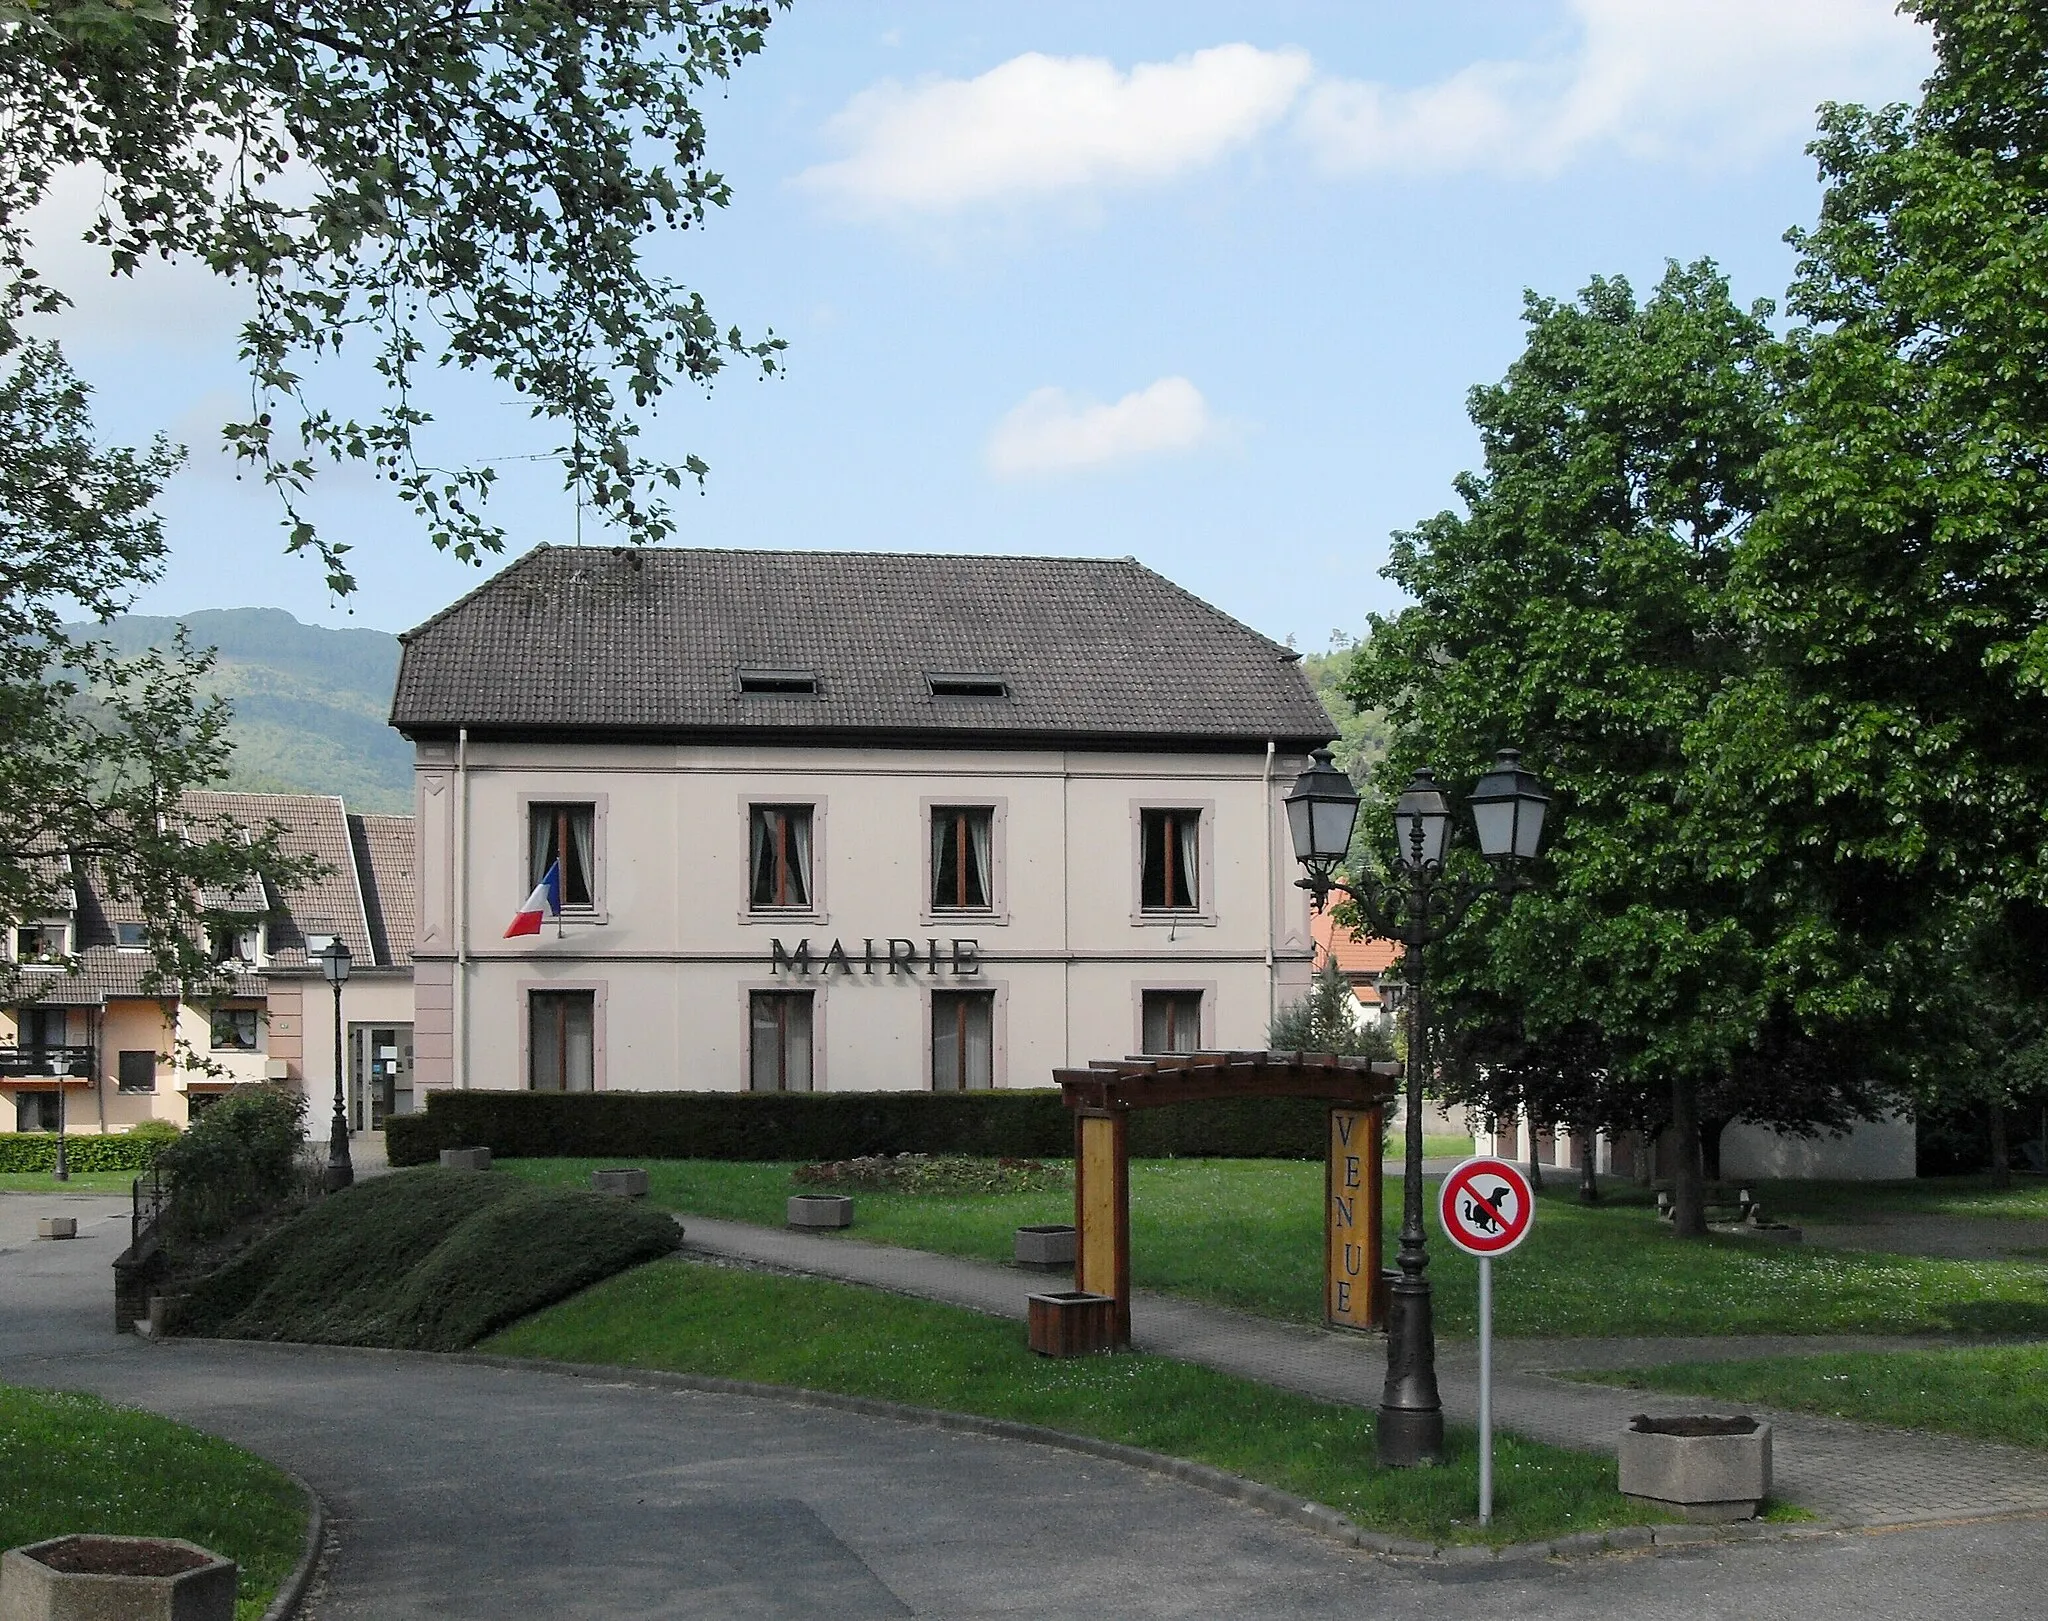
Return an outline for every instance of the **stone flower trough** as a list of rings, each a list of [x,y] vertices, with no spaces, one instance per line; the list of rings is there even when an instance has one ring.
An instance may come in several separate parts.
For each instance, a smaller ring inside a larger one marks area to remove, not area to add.
[[[786,1221],[790,1228],[804,1230],[833,1229],[851,1227],[853,1220],[853,1201],[850,1196],[826,1194],[799,1194],[787,1198]]]
[[[1619,1488],[1624,1495],[1669,1509],[1690,1522],[1725,1522],[1753,1518],[1770,1492],[1772,1476],[1772,1428],[1748,1416],[1697,1416],[1655,1417],[1637,1414],[1622,1437],[1619,1452]]]
[[[177,1539],[72,1534],[12,1549],[0,1556],[0,1621],[233,1621],[238,1585],[238,1565],[192,1543]]]
[[[1016,1228],[1014,1238],[1014,1259],[1020,1266],[1041,1270],[1070,1270],[1075,1261],[1076,1229],[1072,1224],[1035,1224]]]
[[[441,1168],[475,1172],[488,1171],[491,1167],[491,1150],[487,1147],[462,1147],[440,1149],[439,1161]]]
[[[649,1191],[648,1172],[643,1168],[631,1167],[596,1168],[590,1173],[593,1192],[627,1198],[645,1198]]]

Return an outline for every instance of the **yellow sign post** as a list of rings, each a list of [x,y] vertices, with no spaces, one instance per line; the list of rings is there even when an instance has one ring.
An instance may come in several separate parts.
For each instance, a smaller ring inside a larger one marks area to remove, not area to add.
[[[1381,1249],[1382,1197],[1381,1110],[1333,1107],[1330,1111],[1326,1179],[1326,1322],[1331,1326],[1370,1331],[1382,1325]]]

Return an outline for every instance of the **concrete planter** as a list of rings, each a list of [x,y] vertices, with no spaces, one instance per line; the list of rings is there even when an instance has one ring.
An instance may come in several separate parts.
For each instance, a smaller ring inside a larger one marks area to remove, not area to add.
[[[603,1168],[593,1170],[591,1174],[592,1190],[599,1193],[628,1198],[644,1198],[649,1190],[648,1172],[641,1168]]]
[[[791,1196],[787,1202],[786,1222],[790,1228],[810,1230],[849,1228],[853,1221],[853,1200],[850,1196],[806,1194]]]
[[[1658,1418],[1638,1414],[1620,1440],[1619,1485],[1624,1495],[1658,1504],[1693,1522],[1720,1522],[1753,1518],[1771,1489],[1772,1428],[1749,1417],[1694,1416]]]
[[[488,1171],[491,1167],[491,1150],[487,1147],[448,1148],[440,1151],[439,1161],[442,1168],[466,1171]]]
[[[0,1621],[233,1621],[238,1582],[237,1564],[192,1543],[176,1539],[72,1535],[13,1549],[0,1556]]]
[[[1014,1257],[1019,1266],[1047,1270],[1068,1270],[1073,1266],[1075,1258],[1076,1230],[1072,1225],[1059,1224],[1026,1225],[1015,1230]]]
[[[38,1217],[37,1239],[54,1240],[76,1239],[77,1235],[77,1220],[74,1216]]]

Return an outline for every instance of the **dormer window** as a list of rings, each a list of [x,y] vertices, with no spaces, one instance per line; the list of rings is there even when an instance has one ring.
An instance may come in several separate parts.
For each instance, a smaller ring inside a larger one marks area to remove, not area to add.
[[[69,927],[65,922],[48,921],[18,926],[14,931],[15,961],[28,964],[60,961],[67,955]]]
[[[219,965],[237,964],[255,966],[262,961],[263,929],[261,923],[238,923],[212,925],[209,935],[212,960]]]
[[[739,691],[744,696],[816,696],[818,692],[818,679],[815,673],[801,670],[763,668],[743,668],[738,673]]]
[[[120,922],[115,924],[116,944],[118,948],[125,950],[147,949],[149,944],[146,924],[139,922]]]
[[[928,689],[933,697],[993,700],[1005,699],[1009,696],[1006,679],[994,674],[964,672],[925,672]]]

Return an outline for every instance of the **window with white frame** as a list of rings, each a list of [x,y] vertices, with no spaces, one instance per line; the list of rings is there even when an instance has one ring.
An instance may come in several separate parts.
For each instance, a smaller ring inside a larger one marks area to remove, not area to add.
[[[993,808],[986,806],[937,806],[931,811],[931,907],[933,911],[987,911],[993,907],[992,832]]]
[[[814,906],[815,880],[813,865],[813,807],[809,805],[762,805],[749,808],[749,907],[755,911],[808,911]]]
[[[539,802],[529,805],[529,867],[526,892],[539,885],[550,869],[560,863],[561,902],[565,909],[595,907],[595,804],[587,802]]]
[[[595,1088],[595,992],[584,990],[532,990],[528,998],[529,1088],[536,1091],[563,1092],[589,1092]]]
[[[1199,808],[1148,808],[1141,811],[1140,906],[1146,911],[1194,911],[1199,909],[1200,834],[1201,814]]]
[[[209,928],[209,942],[212,959],[216,964],[241,964],[254,966],[262,962],[263,928],[261,923],[244,920],[231,920],[213,925]]]
[[[50,962],[63,958],[68,950],[69,925],[63,922],[46,921],[18,926],[13,931],[15,961],[22,963]]]
[[[933,991],[931,998],[932,1082],[933,1091],[989,1090],[994,1085],[994,993],[988,992]]]
[[[1201,1050],[1202,992],[1195,990],[1146,990],[1141,995],[1141,1030],[1142,1050],[1148,1054],[1186,1053]]]
[[[254,1052],[258,1049],[259,1029],[259,1009],[252,1005],[220,1004],[213,1007],[210,1014],[211,1046],[214,1051]]]
[[[749,995],[750,1046],[749,1059],[749,1089],[756,1091],[807,1092],[813,1090],[813,992],[752,991]]]

